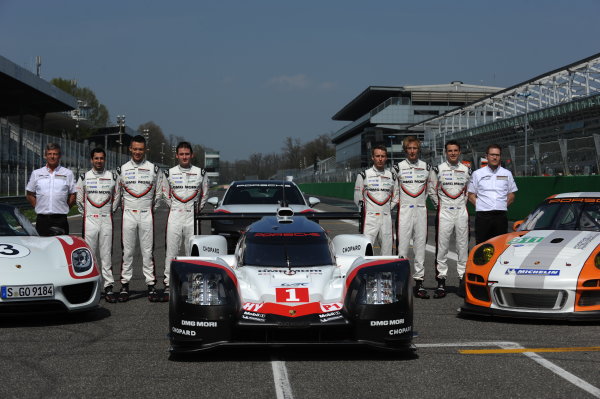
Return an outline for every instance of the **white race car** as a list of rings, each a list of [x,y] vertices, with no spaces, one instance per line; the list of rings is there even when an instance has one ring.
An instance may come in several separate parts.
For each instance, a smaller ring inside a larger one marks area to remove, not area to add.
[[[101,277],[93,256],[85,241],[78,237],[65,235],[50,237],[40,237],[29,221],[15,207],[0,204],[0,313],[60,311],[78,311],[87,310],[97,307],[100,299]]]
[[[249,226],[238,242],[234,254],[228,255],[225,237],[218,235],[192,236],[190,243],[191,252],[198,256],[178,257],[171,264],[170,328],[171,350],[176,353],[194,352],[222,345],[363,344],[391,350],[412,350],[413,320],[410,268],[408,260],[395,257],[372,256],[372,243],[363,234],[343,234],[331,239],[320,225],[308,219],[333,219],[340,214],[312,213],[294,217],[291,208],[280,208],[276,216],[266,216]],[[210,216],[236,218],[235,214]]]
[[[578,319],[600,319],[600,193],[583,192],[559,194],[548,198],[523,221],[515,222],[516,231],[493,238],[473,248],[469,256],[465,275],[466,291],[465,302],[461,309],[462,314],[476,314],[531,318]]]

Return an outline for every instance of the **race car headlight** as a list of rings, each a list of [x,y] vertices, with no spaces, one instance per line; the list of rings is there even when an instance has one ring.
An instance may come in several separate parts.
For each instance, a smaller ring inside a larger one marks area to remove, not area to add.
[[[226,303],[226,297],[224,288],[222,275],[218,273],[189,273],[187,283],[187,292],[186,303],[197,305],[222,305]]]
[[[384,272],[365,273],[363,276],[364,278],[364,283],[360,294],[358,300],[360,304],[376,305],[393,303],[398,301],[396,289],[397,285],[394,280],[394,273],[390,271]]]
[[[477,265],[484,265],[490,261],[494,254],[494,249],[493,245],[489,244],[483,244],[476,250],[473,256],[473,262]]]
[[[91,269],[93,265],[93,259],[90,251],[86,248],[78,248],[72,252],[72,262],[73,268],[76,273],[83,273]]]

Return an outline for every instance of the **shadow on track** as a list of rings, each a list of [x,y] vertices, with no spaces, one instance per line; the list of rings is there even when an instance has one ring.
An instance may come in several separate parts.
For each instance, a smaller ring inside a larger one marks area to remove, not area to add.
[[[324,362],[339,361],[388,361],[392,360],[403,361],[414,360],[418,358],[416,351],[409,350],[403,351],[388,351],[360,346],[347,346],[304,345],[300,346],[276,348],[268,347],[224,347],[211,349],[206,351],[188,354],[171,354],[169,360],[177,362],[221,362],[268,361],[272,360]]]
[[[53,312],[46,313],[38,312],[34,312],[14,314],[6,314],[0,315],[0,328],[42,327],[48,326],[67,325],[75,324],[90,323],[102,320],[108,318],[111,314],[110,310],[100,306],[97,308],[86,311],[73,313]]]

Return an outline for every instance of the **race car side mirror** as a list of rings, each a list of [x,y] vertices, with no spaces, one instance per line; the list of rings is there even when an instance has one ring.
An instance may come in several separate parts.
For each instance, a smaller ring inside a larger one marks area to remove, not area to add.
[[[313,207],[321,202],[320,199],[319,199],[315,197],[309,197],[308,200],[310,207]]]
[[[517,231],[520,226],[521,226],[524,221],[525,220],[520,220],[515,222],[514,221],[513,227],[513,231]]]
[[[207,202],[215,207],[217,206],[219,201],[218,197],[210,197],[207,201]]]

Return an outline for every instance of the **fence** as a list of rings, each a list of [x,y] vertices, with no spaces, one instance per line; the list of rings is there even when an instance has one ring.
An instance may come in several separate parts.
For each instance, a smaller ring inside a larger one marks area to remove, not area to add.
[[[78,142],[64,138],[51,136],[19,128],[0,118],[0,197],[25,195],[25,188],[32,171],[45,165],[44,154],[45,146],[49,143],[58,143],[62,150],[61,165],[70,169],[75,173],[81,173],[90,168],[90,155],[91,145],[86,141]],[[119,161],[118,153],[111,151],[107,151],[106,169],[115,169]]]

